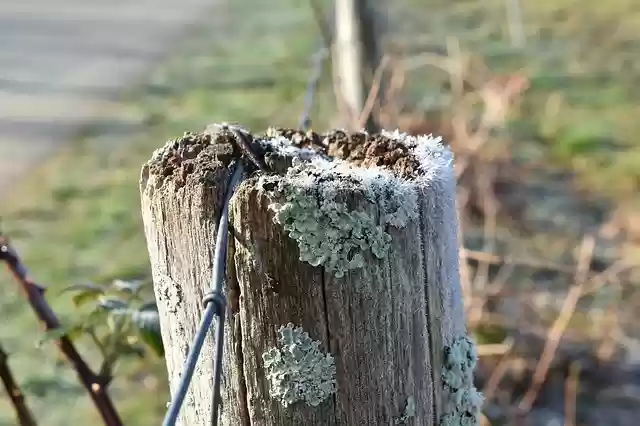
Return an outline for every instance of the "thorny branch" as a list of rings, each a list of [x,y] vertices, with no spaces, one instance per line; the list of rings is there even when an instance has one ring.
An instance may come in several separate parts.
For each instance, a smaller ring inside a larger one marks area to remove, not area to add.
[[[122,422],[107,391],[107,387],[112,377],[102,377],[92,371],[67,336],[63,336],[55,341],[61,352],[72,365],[76,372],[80,381],[89,394],[100,414],[106,426],[121,426]],[[5,262],[9,270],[19,283],[20,289],[46,331],[60,329],[61,325],[59,320],[47,302],[44,296],[46,288],[37,284],[30,279],[26,268],[16,251],[11,246],[7,237],[0,234],[0,260]]]
[[[0,344],[0,379],[3,383],[6,391],[14,407],[18,421],[19,426],[37,426],[37,423],[32,413],[26,403],[24,396],[13,375],[8,364],[8,355]]]

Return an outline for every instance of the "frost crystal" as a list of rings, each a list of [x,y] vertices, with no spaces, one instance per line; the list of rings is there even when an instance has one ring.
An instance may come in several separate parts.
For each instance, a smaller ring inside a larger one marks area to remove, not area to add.
[[[405,146],[409,147],[421,165],[421,179],[428,182],[437,176],[442,177],[448,174],[443,172],[451,169],[453,161],[453,152],[442,143],[442,137],[435,137],[431,134],[427,135],[413,136],[398,130],[392,131],[383,130],[381,134],[391,139],[402,142]]]
[[[294,157],[294,160],[300,159],[301,160],[309,160],[318,155],[315,151],[309,148],[300,148],[292,144],[290,140],[285,137],[280,135],[277,135],[271,138],[263,140],[262,144],[269,147],[282,155],[288,155]]]
[[[311,406],[317,406],[329,396],[335,392],[335,379],[336,369],[333,357],[329,354],[323,354],[320,349],[320,342],[312,340],[300,327],[294,328],[293,324],[289,323],[278,330],[278,347],[270,349],[262,355],[264,365],[270,385],[270,393],[273,398],[277,399],[286,407],[299,401],[304,401]]]
[[[478,426],[480,422],[480,411],[483,401],[482,395],[473,384],[473,374],[477,361],[477,354],[474,344],[466,335],[455,341],[451,346],[445,348],[445,355],[442,376],[443,383],[448,394],[448,399],[444,415],[441,421],[441,426]]]

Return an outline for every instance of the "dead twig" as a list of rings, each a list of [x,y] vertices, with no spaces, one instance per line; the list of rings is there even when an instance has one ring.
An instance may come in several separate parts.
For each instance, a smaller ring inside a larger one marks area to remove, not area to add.
[[[460,272],[462,293],[465,312],[469,311],[473,305],[473,290],[471,280],[471,274],[464,248],[464,229],[463,220],[458,220],[458,244],[460,248]],[[458,195],[458,214],[465,209],[468,202],[469,195],[467,190],[461,189]]]
[[[482,344],[477,346],[477,353],[479,357],[493,356],[498,355],[505,355],[510,352],[512,348],[514,343],[513,339],[506,339],[505,342],[496,344]]]
[[[592,235],[584,238],[580,248],[578,264],[576,270],[574,283],[566,297],[560,313],[556,319],[548,333],[547,339],[540,360],[537,365],[533,376],[532,383],[517,408],[520,413],[526,413],[530,411],[533,404],[545,379],[563,334],[567,328],[585,288],[590,265],[595,249],[595,239]]]
[[[375,105],[382,83],[382,79],[384,72],[388,65],[389,61],[389,57],[384,56],[375,72],[372,82],[372,86],[367,97],[363,109],[360,113],[356,127],[357,129],[364,128],[367,121],[370,117]]]
[[[76,372],[80,381],[92,399],[106,426],[122,426],[122,421],[107,391],[107,387],[112,377],[102,377],[93,372],[67,336],[63,336],[55,341],[61,352],[72,365]],[[19,283],[20,289],[46,331],[60,329],[61,325],[57,317],[47,302],[44,296],[45,288],[37,284],[30,279],[26,268],[16,251],[10,246],[9,241],[5,236],[0,235],[0,260],[5,262],[9,270]]]
[[[486,402],[492,399],[496,392],[500,383],[508,371],[512,363],[512,357],[511,352],[513,348],[513,341],[511,341],[509,346],[493,371],[489,379],[486,384],[482,390],[483,395]]]
[[[383,128],[388,128],[392,126],[397,126],[401,111],[403,107],[403,103],[399,98],[399,94],[405,83],[406,79],[406,71],[403,66],[401,61],[396,58],[388,55],[389,60],[389,64],[388,68],[390,69],[386,93],[383,94],[384,99],[381,106],[377,110],[378,120]]]
[[[569,375],[566,380],[565,389],[565,426],[576,426],[576,405],[579,381],[579,376],[581,367],[579,361],[576,361],[571,364]]]
[[[12,373],[8,364],[8,355],[0,344],[0,379],[3,383],[6,391],[12,403],[20,426],[38,426],[35,418],[26,403],[25,398]]]
[[[495,246],[497,235],[497,219],[499,203],[492,188],[491,181],[495,174],[495,169],[491,167],[482,167],[478,172],[477,179],[479,183],[479,188],[483,202],[483,208],[485,215],[483,238],[485,247],[492,251]],[[489,279],[489,271],[490,263],[481,261],[476,271],[472,286],[474,291],[479,290],[486,295],[486,289]],[[480,297],[469,312],[469,325],[473,329],[482,319],[486,297]]]
[[[482,251],[470,250],[462,248],[462,255],[466,258],[475,260],[481,262],[487,262],[495,265],[512,264],[534,268],[569,274],[573,274],[575,271],[575,267],[547,262],[538,261],[531,259],[514,259],[510,257],[506,257]]]

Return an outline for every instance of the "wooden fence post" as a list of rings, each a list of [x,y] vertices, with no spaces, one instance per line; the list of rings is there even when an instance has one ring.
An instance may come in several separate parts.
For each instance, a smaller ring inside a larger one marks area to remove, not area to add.
[[[337,130],[322,136],[274,129],[254,138],[273,173],[254,173],[240,185],[230,205],[230,240],[226,286],[229,311],[225,328],[223,381],[220,424],[232,426],[365,425],[478,425],[482,398],[471,382],[477,354],[467,335],[459,282],[459,260],[456,234],[455,183],[451,153],[431,137],[415,138],[394,132],[378,135],[346,134]],[[235,155],[229,134],[188,134],[160,148],[143,168],[141,176],[142,209],[172,393],[177,386],[185,358],[203,311],[202,297],[209,290],[216,222],[230,175],[228,167]],[[213,337],[208,337],[180,418],[182,426],[205,426],[209,422],[213,375]]]
[[[347,120],[348,130],[361,130],[355,128],[368,96],[371,90],[373,77],[381,62],[382,57],[381,46],[381,18],[377,16],[375,5],[370,0],[335,0],[335,29],[333,51],[333,77],[338,86],[339,104],[345,103],[349,117],[341,117]],[[371,133],[379,128],[371,114],[364,123],[364,128]]]

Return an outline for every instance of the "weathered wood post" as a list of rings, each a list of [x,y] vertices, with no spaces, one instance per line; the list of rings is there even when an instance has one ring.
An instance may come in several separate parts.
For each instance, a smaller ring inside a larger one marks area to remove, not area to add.
[[[271,129],[264,136],[254,136],[254,143],[263,150],[270,173],[253,172],[240,186],[231,202],[229,260],[226,287],[229,303],[224,345],[224,372],[220,424],[232,426],[365,425],[478,425],[482,398],[471,382],[477,354],[467,335],[459,282],[454,177],[451,152],[430,137],[413,138],[396,132],[373,135],[331,132],[323,136]],[[203,311],[202,296],[209,290],[216,223],[235,155],[229,134],[187,134],[157,150],[141,172],[142,208],[171,387],[175,392],[188,349]],[[181,415],[182,426],[209,425],[213,372],[213,340],[208,337]]]

